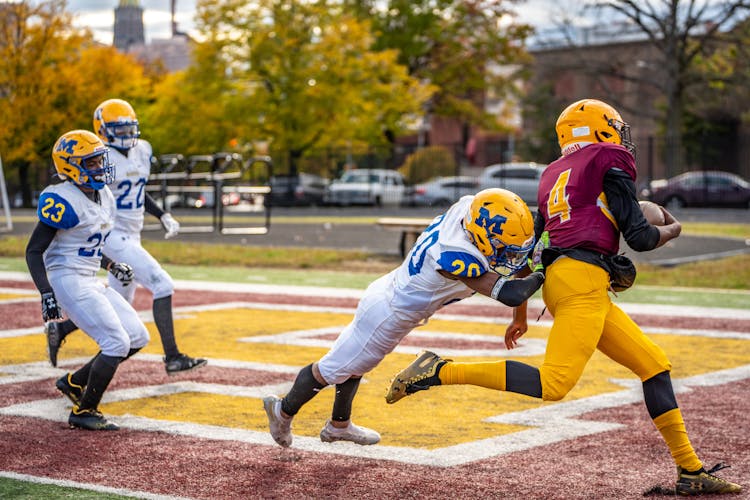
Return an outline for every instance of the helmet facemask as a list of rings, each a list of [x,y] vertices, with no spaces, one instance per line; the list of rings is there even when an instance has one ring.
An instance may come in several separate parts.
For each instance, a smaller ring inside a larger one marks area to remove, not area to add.
[[[86,156],[82,157],[70,157],[65,160],[80,171],[77,181],[73,179],[74,183],[80,186],[96,190],[102,189],[105,185],[110,184],[114,181],[114,165],[110,163],[107,150],[102,151],[97,151]],[[101,158],[100,162],[94,162],[94,160]]]

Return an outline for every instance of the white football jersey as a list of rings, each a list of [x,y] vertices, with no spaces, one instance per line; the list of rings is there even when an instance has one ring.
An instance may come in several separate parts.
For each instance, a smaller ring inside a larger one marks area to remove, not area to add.
[[[92,201],[77,187],[71,182],[65,182],[49,186],[40,194],[37,212],[40,222],[59,229],[44,255],[45,266],[47,270],[60,269],[64,268],[96,273],[100,268],[102,248],[114,225],[115,211],[115,200],[111,191],[106,185],[99,191],[100,203]]]
[[[109,148],[109,157],[115,168],[115,181],[109,185],[116,200],[117,211],[115,225],[117,231],[132,234],[139,234],[143,227],[144,216],[145,188],[149,178],[151,167],[152,146],[147,142],[139,139],[134,147],[130,148],[127,156],[114,148]]]
[[[489,261],[471,242],[464,229],[463,221],[473,200],[474,196],[464,196],[443,214],[435,218],[419,237],[402,265],[391,273],[392,277],[393,298],[391,304],[394,310],[411,313],[417,313],[426,318],[445,305],[470,296],[475,292],[460,281],[446,278],[437,271],[444,270],[454,275],[468,277],[479,277],[490,270]]]

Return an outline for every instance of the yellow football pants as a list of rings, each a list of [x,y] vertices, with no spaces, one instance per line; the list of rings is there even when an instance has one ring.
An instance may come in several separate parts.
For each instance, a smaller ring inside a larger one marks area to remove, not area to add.
[[[543,298],[554,320],[549,336],[544,362],[540,368],[543,400],[561,400],[576,384],[595,349],[599,350],[610,358],[629,369],[643,381],[672,368],[663,350],[647,337],[636,323],[611,300],[608,293],[608,273],[598,266],[563,256],[547,268],[546,278],[543,288]]]

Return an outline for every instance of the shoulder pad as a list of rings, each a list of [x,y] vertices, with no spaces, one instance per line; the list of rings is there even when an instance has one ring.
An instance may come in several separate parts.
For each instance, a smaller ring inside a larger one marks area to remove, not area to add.
[[[53,192],[43,192],[40,196],[37,210],[37,214],[40,221],[52,227],[59,229],[69,229],[78,225],[79,219],[72,205],[58,194]]]
[[[440,268],[456,276],[469,277],[479,277],[487,271],[484,263],[474,256],[466,252],[456,251],[446,251],[441,253],[438,262]]]

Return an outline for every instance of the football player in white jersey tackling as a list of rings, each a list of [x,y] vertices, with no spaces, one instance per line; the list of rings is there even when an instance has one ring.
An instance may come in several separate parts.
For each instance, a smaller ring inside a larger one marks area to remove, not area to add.
[[[441,307],[479,292],[514,308],[513,320],[506,331],[526,332],[526,301],[542,284],[544,277],[540,272],[531,273],[526,265],[528,252],[534,247],[534,225],[532,216],[526,204],[512,192],[500,189],[489,189],[462,198],[445,213],[435,218],[418,239],[401,266],[370,284],[359,303],[353,320],[342,332],[329,352],[318,361],[301,369],[291,389],[283,398],[269,396],[263,399],[272,438],[282,447],[292,445],[291,423],[295,414],[326,385],[336,384],[336,391],[331,418],[319,434],[323,442],[348,441],[363,445],[379,443],[380,435],[375,431],[351,423],[352,403],[362,376],[370,371],[416,327],[421,325]],[[508,279],[518,272],[519,279]]]
[[[112,233],[115,217],[115,200],[107,185],[113,175],[113,168],[108,159],[107,149],[96,135],[86,130],[75,130],[62,135],[54,146],[52,157],[58,176],[67,181],[46,187],[40,195],[37,212],[39,220],[29,240],[26,251],[27,265],[36,286],[42,296],[42,316],[44,321],[61,320],[63,311],[97,343],[101,351],[81,368],[60,378],[55,384],[74,404],[68,419],[70,426],[92,430],[117,430],[118,426],[105,418],[98,410],[98,406],[120,363],[134,354],[148,343],[149,333],[132,306],[119,294],[102,283],[95,275],[100,267],[106,269],[125,287],[134,279],[132,269],[126,264],[114,262],[101,251]]]
[[[146,191],[145,187],[150,173],[152,150],[148,142],[139,138],[140,134],[137,117],[132,107],[128,102],[118,99],[110,99],[101,103],[94,112],[93,124],[94,130],[105,145],[109,146],[109,156],[115,168],[115,178],[109,185],[115,197],[117,207],[114,229],[104,248],[104,252],[117,261],[126,261],[133,267],[134,280],[153,294],[152,310],[155,324],[160,336],[165,355],[165,371],[170,375],[202,367],[208,362],[204,359],[191,357],[179,351],[175,339],[172,310],[172,298],[174,286],[171,278],[159,264],[141,245],[141,235],[144,219],[144,211],[159,218],[165,230],[165,238],[171,238],[179,233],[179,224],[170,214],[163,211]],[[78,327],[73,321],[67,321],[60,323],[48,323],[46,328],[51,365],[56,366],[58,349],[65,336]],[[110,276],[109,284],[132,304],[137,286],[124,286]]]

